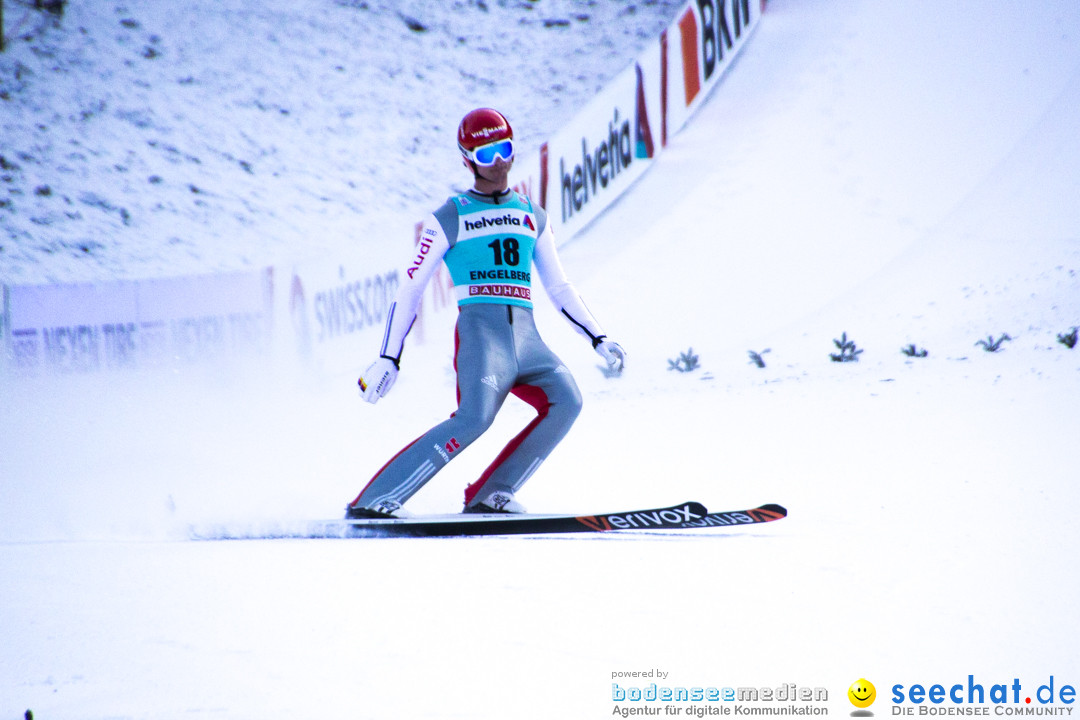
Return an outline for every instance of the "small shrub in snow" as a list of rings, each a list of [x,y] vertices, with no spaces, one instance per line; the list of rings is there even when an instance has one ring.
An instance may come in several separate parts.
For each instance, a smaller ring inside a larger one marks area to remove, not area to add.
[[[1080,328],[1076,327],[1072,327],[1069,333],[1058,333],[1057,338],[1058,342],[1066,346],[1067,348],[1072,349],[1076,346],[1078,339],[1078,332],[1080,332]]]
[[[984,351],[995,353],[1002,349],[1002,344],[1007,341],[1011,341],[1012,339],[1007,333],[996,339],[991,334],[987,339],[977,341],[974,345],[983,347]]]
[[[34,7],[39,10],[43,10],[58,17],[62,17],[64,13],[65,0],[35,0]]]
[[[928,356],[928,350],[917,348],[916,344],[909,344],[909,345],[901,349],[901,352],[908,357],[912,357],[923,358]]]
[[[759,368],[765,368],[766,364],[762,356],[771,350],[767,348],[760,352],[753,351],[748,351],[751,363],[752,363]]]
[[[848,339],[845,331],[840,339],[834,339],[833,341],[839,352],[830,354],[830,359],[834,362],[858,362],[858,356],[864,351],[857,348],[855,343]]]
[[[692,347],[685,352],[681,353],[677,359],[669,359],[669,371],[674,370],[680,372],[691,372],[699,367],[699,359],[697,355],[693,353]]]

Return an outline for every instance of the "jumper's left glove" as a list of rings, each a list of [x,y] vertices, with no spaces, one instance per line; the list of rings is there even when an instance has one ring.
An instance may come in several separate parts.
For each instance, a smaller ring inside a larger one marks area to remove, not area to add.
[[[608,372],[612,375],[616,375],[620,374],[624,367],[627,353],[618,343],[607,339],[602,339],[595,347],[596,352],[604,359],[608,366]]]

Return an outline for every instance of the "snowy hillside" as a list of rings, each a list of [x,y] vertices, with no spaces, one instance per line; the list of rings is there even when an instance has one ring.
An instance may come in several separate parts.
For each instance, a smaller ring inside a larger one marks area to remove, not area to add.
[[[771,0],[757,31],[714,95],[628,195],[560,252],[568,272],[608,332],[631,352],[625,375],[605,379],[591,350],[545,305],[537,309],[539,330],[574,372],[586,404],[572,432],[520,494],[533,511],[606,511],[697,499],[717,511],[776,501],[791,511],[785,520],[739,531],[560,539],[190,542],[187,528],[215,522],[251,528],[298,518],[333,517],[390,455],[454,409],[450,334],[407,345],[403,371],[391,395],[372,408],[355,397],[355,373],[303,374],[246,366],[28,378],[6,386],[0,416],[0,717],[77,718],[610,718],[622,708],[665,710],[665,703],[615,701],[611,683],[692,687],[825,688],[819,715],[850,716],[847,688],[860,677],[877,684],[876,718],[920,710],[892,699],[894,686],[1019,685],[1035,702],[919,704],[940,711],[1069,711],[1071,703],[1044,703],[1036,689],[1080,685],[1075,455],[1080,428],[1080,350],[1060,342],[1080,321],[1080,7],[1074,1],[905,4],[864,0]],[[114,91],[65,67],[66,84],[26,84],[66,134],[35,130],[20,143],[13,173],[14,201],[4,210],[3,280],[109,277],[264,262],[304,237],[314,252],[333,252],[341,224],[406,222],[466,178],[440,136],[473,103],[518,101],[540,136],[585,95],[536,98],[488,75],[494,46],[465,35],[477,16],[500,18],[515,49],[528,37],[580,33],[528,81],[553,92],[570,68],[587,67],[596,82],[621,68],[621,42],[671,21],[672,5],[540,2],[335,5],[306,25],[294,5],[190,4],[140,11],[116,5],[104,36],[128,43],[107,76],[141,89],[143,102],[107,101],[109,123],[123,110],[155,108],[148,125],[84,139],[73,109]],[[354,157],[341,97],[355,88],[326,67],[388,69],[431,40],[447,54],[426,68],[462,88],[418,110],[397,104],[383,127],[389,162]],[[415,512],[453,512],[465,487],[532,412],[509,403],[494,428],[409,502]],[[144,254],[126,232],[93,253],[41,250],[40,237],[66,243],[67,229],[124,222],[77,199],[88,191],[129,210],[154,241]],[[137,78],[191,53],[165,30],[215,15],[215,7],[237,23],[204,27],[234,71]],[[174,103],[185,88],[237,111],[211,140],[190,139],[199,110]],[[15,45],[0,61],[6,83],[20,61],[40,78],[44,54]],[[50,47],[72,49],[79,10],[71,7]],[[360,17],[393,40],[349,45]],[[666,708],[697,718],[735,703],[683,702]],[[830,362],[843,333],[862,351],[857,362]],[[669,361],[693,347],[701,366],[692,372],[668,371]],[[430,175],[395,159],[416,153],[439,165]],[[87,168],[123,165],[130,146],[142,157],[91,180]],[[41,120],[27,104],[13,106],[27,129]],[[399,188],[369,214],[367,202],[385,186]],[[191,227],[182,253],[167,237]],[[664,681],[619,674],[661,670]],[[57,210],[66,195],[83,219]],[[160,35],[161,56],[139,56]],[[81,51],[107,62],[110,46]],[[175,157],[155,137],[199,161]]]
[[[361,243],[408,241],[411,226],[433,202],[464,182],[453,146],[458,119],[475,105],[497,104],[518,122],[522,152],[532,152],[669,22],[679,4],[671,0],[578,3],[565,0],[498,2],[374,2],[342,0],[299,2],[194,1],[181,3],[69,3],[60,18],[15,4],[5,9],[10,30],[20,30],[0,59],[0,179],[0,281],[11,283],[67,282],[199,273],[330,256]]]

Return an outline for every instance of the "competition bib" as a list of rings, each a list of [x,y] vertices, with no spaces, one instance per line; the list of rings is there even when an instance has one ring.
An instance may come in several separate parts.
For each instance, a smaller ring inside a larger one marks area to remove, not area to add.
[[[454,283],[458,304],[495,303],[531,307],[531,277],[533,253],[537,236],[535,216],[529,199],[515,192],[510,201],[497,205],[483,203],[464,195],[453,198],[458,211],[458,229],[456,242],[443,257]]]

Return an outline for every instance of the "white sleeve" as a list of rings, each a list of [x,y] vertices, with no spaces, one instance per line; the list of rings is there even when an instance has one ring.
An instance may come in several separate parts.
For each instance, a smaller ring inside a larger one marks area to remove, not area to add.
[[[584,303],[574,286],[569,282],[556,251],[553,232],[548,222],[536,242],[533,259],[534,266],[553,304],[579,333],[587,337],[595,348],[605,336],[603,331]]]
[[[399,364],[405,339],[412,327],[425,289],[449,248],[449,239],[434,214],[429,214],[423,224],[420,236],[389,310],[379,354]]]

